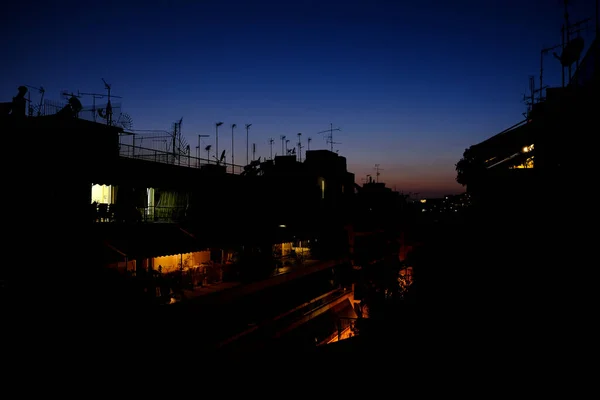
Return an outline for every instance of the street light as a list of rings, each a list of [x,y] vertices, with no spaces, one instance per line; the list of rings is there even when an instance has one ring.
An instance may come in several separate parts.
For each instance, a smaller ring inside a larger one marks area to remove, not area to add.
[[[247,133],[247,137],[246,144],[247,150],[246,165],[250,164],[249,163],[249,128],[250,128],[252,124],[245,124],[246,131]]]
[[[231,143],[232,148],[231,155],[232,171],[233,173],[234,165],[234,129],[235,129],[237,125],[236,124],[232,124],[231,126],[232,136],[232,145]]]
[[[222,122],[218,122],[215,124],[216,128],[216,153],[218,158],[219,153],[218,140],[218,133],[219,129],[218,128],[224,123]]]

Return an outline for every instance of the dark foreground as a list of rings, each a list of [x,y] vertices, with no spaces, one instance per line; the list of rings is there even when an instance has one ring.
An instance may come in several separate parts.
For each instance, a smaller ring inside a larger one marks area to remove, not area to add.
[[[510,361],[514,366],[520,363],[563,360],[586,343],[583,338],[592,319],[589,313],[596,292],[589,290],[585,277],[589,268],[589,245],[570,218],[548,220],[534,216],[527,220],[521,215],[510,216],[505,214],[478,218],[467,218],[460,222],[432,224],[425,229],[424,244],[414,253],[415,277],[414,299],[410,306],[387,311],[385,320],[374,324],[367,334],[323,347],[283,348],[275,346],[258,354],[248,353],[225,357],[215,352],[201,351],[196,344],[201,338],[190,333],[191,319],[184,315],[178,317],[159,315],[152,309],[142,307],[126,295],[128,290],[99,273],[85,290],[49,290],[46,285],[30,287],[32,296],[26,299],[15,292],[5,291],[3,304],[6,308],[4,330],[17,354],[35,353],[49,359],[71,360],[82,367],[110,364],[172,366],[185,364],[190,369],[214,368],[235,361],[247,369],[259,360],[280,366],[334,362],[360,366],[385,362],[407,367],[426,360],[466,359],[487,365]],[[112,302],[96,301],[110,297]],[[574,341],[575,333],[583,335]]]

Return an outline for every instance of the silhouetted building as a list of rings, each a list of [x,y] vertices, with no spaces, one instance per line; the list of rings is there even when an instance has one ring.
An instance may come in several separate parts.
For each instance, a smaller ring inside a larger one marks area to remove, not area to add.
[[[591,169],[593,156],[590,146],[585,146],[585,137],[600,128],[597,116],[599,87],[598,68],[598,43],[596,39],[592,44],[569,83],[565,87],[547,88],[546,99],[533,105],[527,119],[480,143],[474,145],[465,150],[463,157],[457,164],[458,181],[466,186],[467,190],[479,204],[484,203],[519,209],[524,209],[527,202],[531,206],[549,201],[549,195],[566,182],[577,182],[577,186],[584,184],[583,176]]]

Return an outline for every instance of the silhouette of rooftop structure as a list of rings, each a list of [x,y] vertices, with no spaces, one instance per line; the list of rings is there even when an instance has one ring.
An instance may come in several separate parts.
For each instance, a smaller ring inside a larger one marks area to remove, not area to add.
[[[55,282],[57,276],[75,288],[83,282],[106,302],[111,292],[101,287],[111,279],[93,282],[99,267],[111,267],[120,273],[133,274],[148,283],[157,271],[156,258],[178,256],[181,272],[185,266],[183,254],[204,252],[224,266],[224,248],[238,246],[248,249],[246,265],[259,272],[243,278],[260,280],[269,277],[272,245],[289,242],[288,253],[292,253],[292,247],[304,251],[307,241],[315,240],[310,251],[329,262],[307,271],[327,283],[340,281],[349,268],[348,225],[353,223],[356,187],[353,173],[348,171],[346,158],[329,150],[308,150],[302,163],[292,154],[269,160],[253,160],[245,167],[225,163],[223,156],[213,159],[190,156],[189,149],[183,152],[175,134],[166,133],[160,140],[171,140],[171,147],[164,150],[144,146],[140,135],[118,123],[82,118],[82,107],[77,95],[57,111],[28,114],[25,99],[27,89],[20,87],[14,101],[0,104],[0,129],[11,134],[14,143],[24,137],[33,138],[36,144],[34,151],[35,172],[24,178],[10,175],[24,194],[23,205],[24,209],[40,209],[40,194],[29,183],[41,179],[42,209],[50,211],[45,220],[32,225],[45,225],[47,230],[42,232],[49,250],[75,248],[66,266],[48,281]],[[81,299],[86,298],[84,289],[75,289]],[[96,199],[93,189],[102,190],[102,195]],[[147,299],[150,287],[146,287],[141,296]],[[52,234],[59,227],[66,232],[60,235]],[[331,311],[327,318],[337,318]],[[384,183],[372,187],[385,188]],[[321,267],[325,273],[318,276]]]

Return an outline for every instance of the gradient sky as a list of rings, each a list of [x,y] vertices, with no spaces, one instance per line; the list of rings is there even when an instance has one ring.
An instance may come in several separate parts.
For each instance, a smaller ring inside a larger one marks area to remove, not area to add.
[[[257,144],[257,156],[269,157],[269,138],[275,138],[273,153],[281,153],[280,134],[296,141],[298,132],[312,138],[311,149],[329,148],[320,132],[334,125],[335,150],[348,159],[348,166],[359,184],[379,164],[382,169],[380,180],[402,192],[419,192],[422,198],[462,192],[463,188],[455,182],[455,165],[465,149],[520,121],[526,108],[522,100],[527,91],[529,74],[539,79],[540,49],[560,44],[563,13],[560,0],[523,1],[505,0],[425,0],[412,2],[371,0],[327,1],[166,1],[132,2],[126,0],[89,2],[11,2],[3,7],[0,28],[5,57],[0,65],[0,101],[10,101],[19,85],[44,86],[48,99],[61,100],[60,90],[104,93],[103,78],[112,85],[112,90],[134,122],[134,129],[170,130],[173,122],[183,117],[182,132],[194,148],[200,134],[212,135],[201,143],[215,145],[215,122],[220,121],[219,148],[231,152],[231,123],[237,123],[235,153],[236,164],[246,161],[245,123],[252,123],[249,142]],[[570,12],[572,22],[594,16],[594,0],[574,0]],[[544,64],[544,84],[560,84],[560,69],[558,61],[548,54]],[[85,107],[92,99],[81,98]]]

